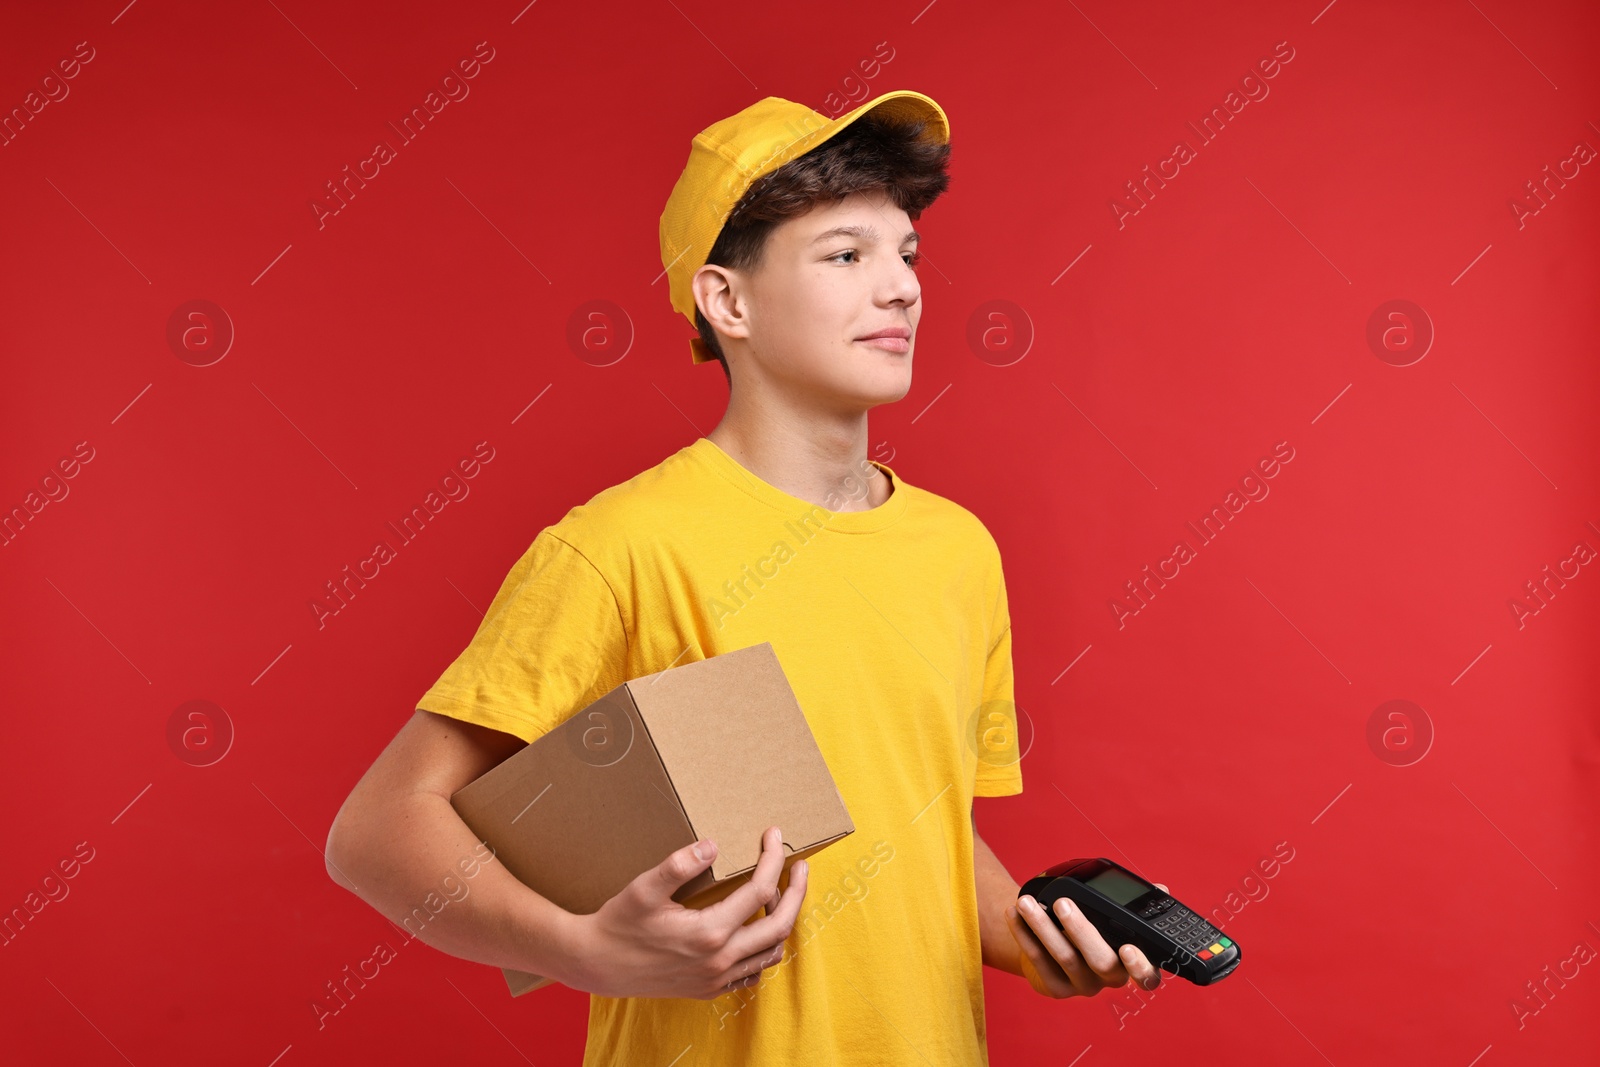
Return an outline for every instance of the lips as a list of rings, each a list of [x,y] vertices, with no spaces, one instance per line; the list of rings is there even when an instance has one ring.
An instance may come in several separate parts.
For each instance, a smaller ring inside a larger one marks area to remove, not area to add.
[[[856,343],[864,344],[890,352],[903,353],[909,352],[911,332],[907,327],[889,327],[856,339]]]
[[[903,354],[909,351],[910,343],[909,339],[892,335],[885,335],[876,337],[859,339],[856,343],[878,348],[890,352]]]

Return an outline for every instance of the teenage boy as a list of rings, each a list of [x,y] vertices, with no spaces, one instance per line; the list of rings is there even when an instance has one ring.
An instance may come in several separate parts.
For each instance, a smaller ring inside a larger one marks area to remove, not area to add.
[[[768,827],[752,881],[706,909],[682,908],[670,894],[711,863],[718,843],[701,841],[667,856],[592,915],[568,914],[492,863],[476,870],[473,891],[426,926],[425,941],[462,958],[547,976],[591,995],[585,1064],[969,1065],[987,1063],[982,965],[1021,975],[1048,997],[1087,996],[1135,977],[1152,989],[1160,975],[1132,945],[1117,953],[1077,911],[1062,910],[1065,934],[1028,899],[976,832],[972,798],[1021,793],[1007,596],[997,544],[974,514],[867,458],[869,410],[907,395],[921,305],[915,220],[948,186],[949,126],[943,110],[922,93],[887,92],[837,119],[771,96],[701,132],[661,217],[661,251],[673,306],[694,324],[693,361],[721,363],[731,395],[719,425],[652,468],[605,490],[540,532],[504,580],[482,625],[342,807],[328,838],[329,874],[396,921],[479,845],[448,803],[452,793],[625,680],[770,640],[857,829],[806,860],[786,862],[779,827]]]

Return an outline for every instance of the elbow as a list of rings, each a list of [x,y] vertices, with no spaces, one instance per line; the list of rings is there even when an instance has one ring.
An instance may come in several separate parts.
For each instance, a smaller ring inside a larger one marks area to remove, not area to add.
[[[349,875],[352,861],[344,844],[344,836],[341,832],[341,825],[337,817],[329,831],[324,852],[325,867],[329,876],[335,883],[348,890],[359,895],[359,890]]]

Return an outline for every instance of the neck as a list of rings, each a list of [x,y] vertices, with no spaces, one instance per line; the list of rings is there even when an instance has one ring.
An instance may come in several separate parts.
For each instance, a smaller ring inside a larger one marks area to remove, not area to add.
[[[882,505],[894,491],[891,482],[867,462],[868,424],[865,410],[845,417],[790,405],[759,404],[733,397],[723,418],[707,437],[753,474],[786,493],[836,512],[864,511]]]

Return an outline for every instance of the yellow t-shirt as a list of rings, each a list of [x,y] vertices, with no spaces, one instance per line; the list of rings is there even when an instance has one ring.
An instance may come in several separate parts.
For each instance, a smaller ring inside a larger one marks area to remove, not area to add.
[[[760,479],[703,436],[647,471],[601,492],[540,533],[505,579],[474,639],[419,702],[421,708],[534,740],[625,680],[770,640],[857,829],[810,857],[807,898],[780,964],[767,969],[758,985],[714,999],[591,997],[585,1066],[649,1064],[718,1067],[731,1064],[939,1067],[988,1063],[973,859],[971,798],[1021,793],[1008,606],[998,546],[974,514],[872,462],[820,507]],[[860,512],[837,508],[867,497],[869,481],[885,475],[894,489],[884,504]]]

